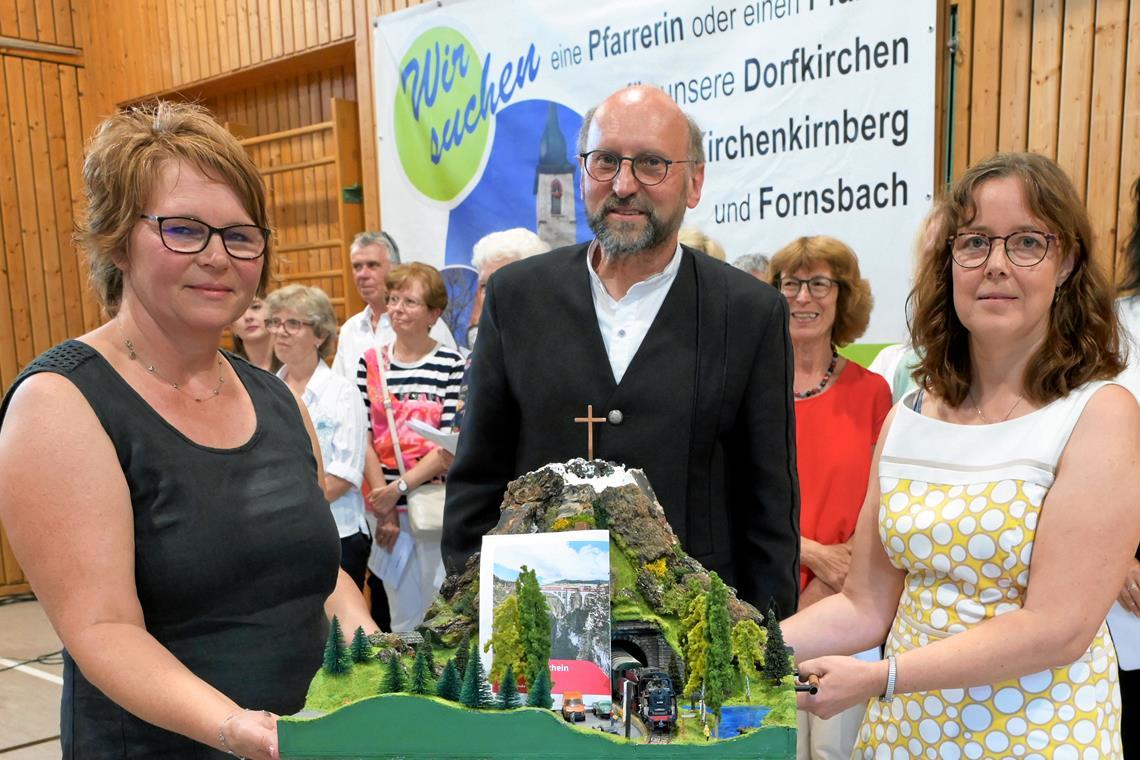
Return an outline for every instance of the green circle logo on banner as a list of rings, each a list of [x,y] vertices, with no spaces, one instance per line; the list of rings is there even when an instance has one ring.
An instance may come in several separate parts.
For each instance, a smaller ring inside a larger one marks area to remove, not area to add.
[[[399,159],[405,174],[414,186],[428,198],[443,202],[453,201],[477,175],[488,143],[489,121],[493,113],[483,105],[480,95],[484,77],[484,62],[478,58],[472,45],[463,34],[450,27],[442,26],[426,30],[409,47],[400,65],[399,84],[394,103],[394,131]]]

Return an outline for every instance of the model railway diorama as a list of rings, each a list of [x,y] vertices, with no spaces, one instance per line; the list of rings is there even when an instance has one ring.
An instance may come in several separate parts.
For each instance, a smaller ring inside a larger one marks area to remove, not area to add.
[[[795,702],[791,651],[784,645],[774,611],[763,615],[683,551],[642,473],[601,461],[575,460],[545,467],[512,481],[505,494],[500,521],[462,573],[448,577],[423,626],[411,635],[351,633],[332,626],[324,666],[313,679],[304,713],[278,722],[281,758],[615,758],[641,754],[661,758],[792,758],[795,753]]]

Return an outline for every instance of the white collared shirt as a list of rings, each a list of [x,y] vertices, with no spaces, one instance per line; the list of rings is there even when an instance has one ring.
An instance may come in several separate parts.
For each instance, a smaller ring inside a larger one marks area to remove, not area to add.
[[[633,285],[621,300],[615,300],[607,291],[592,263],[593,246],[587,253],[586,261],[591,283],[591,289],[596,315],[615,381],[620,383],[632,359],[643,341],[679,271],[682,251],[679,243],[675,255],[662,271]]]
[[[376,329],[372,328],[373,309],[367,305],[363,311],[347,319],[339,331],[337,349],[333,363],[332,370],[351,382],[355,382],[358,362],[368,348],[378,348],[395,340],[395,336],[387,314],[381,314]],[[439,318],[428,333],[430,337],[444,347],[457,351],[456,342],[445,322]]]
[[[317,435],[325,472],[351,483],[353,487],[329,504],[341,538],[349,537],[359,532],[370,533],[365,518],[365,508],[360,488],[363,478],[366,438],[368,429],[365,408],[359,393],[354,385],[335,373],[320,359],[301,396],[311,419]],[[288,377],[288,367],[282,367],[277,374],[283,381]]]

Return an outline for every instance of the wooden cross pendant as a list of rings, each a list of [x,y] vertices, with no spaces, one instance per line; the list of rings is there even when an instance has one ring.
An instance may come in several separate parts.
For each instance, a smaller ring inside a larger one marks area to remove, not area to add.
[[[594,460],[594,449],[593,426],[596,423],[602,423],[606,422],[606,418],[594,417],[592,404],[588,404],[586,417],[578,417],[574,418],[574,423],[587,423],[588,453],[587,460]]]

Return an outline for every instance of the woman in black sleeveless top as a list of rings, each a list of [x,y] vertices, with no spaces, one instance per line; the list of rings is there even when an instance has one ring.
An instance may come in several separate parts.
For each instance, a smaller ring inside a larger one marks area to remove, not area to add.
[[[304,409],[279,380],[217,349],[221,334],[267,282],[268,234],[262,181],[240,145],[201,108],[184,104],[159,103],[116,115],[99,126],[83,171],[90,210],[79,235],[90,259],[93,282],[111,321],[78,339],[55,346],[23,371],[0,407],[0,514],[19,560],[66,648],[61,734],[65,758],[138,758],[277,757],[275,715],[297,711],[321,658],[329,614],[337,613],[348,630],[376,631],[356,587],[338,570],[339,538],[320,486],[320,455]]]

